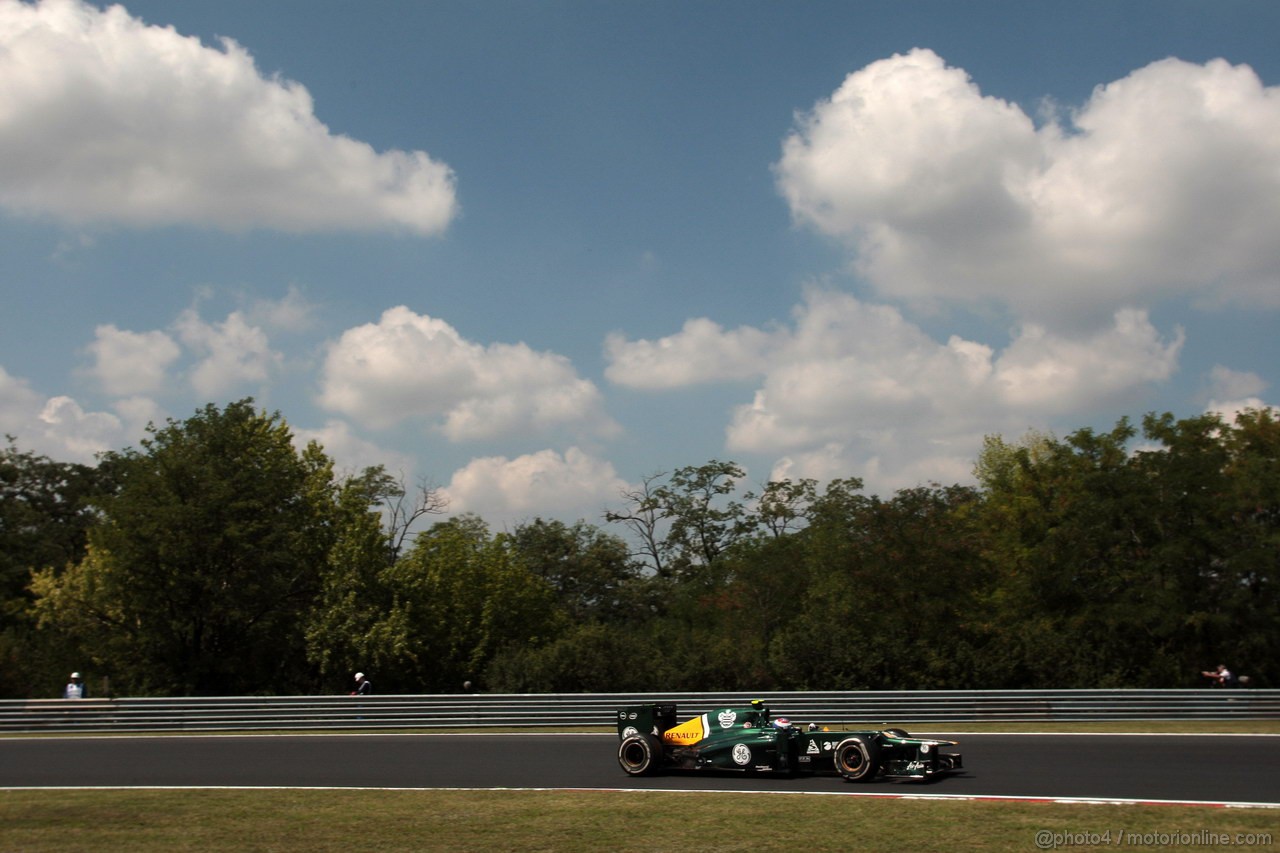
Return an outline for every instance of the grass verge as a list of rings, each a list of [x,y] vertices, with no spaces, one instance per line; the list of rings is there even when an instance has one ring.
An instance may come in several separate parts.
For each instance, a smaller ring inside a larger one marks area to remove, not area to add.
[[[102,791],[0,791],[0,849],[31,851],[128,849],[132,853],[181,850],[319,851],[354,849],[480,851],[782,851],[943,849],[1028,850],[1075,846],[1178,847],[1192,850],[1235,845],[1271,849],[1280,839],[1276,811],[1259,809],[871,799],[783,794],[759,797],[714,793],[630,792],[271,790],[239,791],[106,790]]]

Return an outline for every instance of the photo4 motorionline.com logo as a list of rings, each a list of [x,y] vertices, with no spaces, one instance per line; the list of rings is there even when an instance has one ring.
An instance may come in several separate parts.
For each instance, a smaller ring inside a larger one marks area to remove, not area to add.
[[[1056,849],[1068,847],[1133,846],[1193,847],[1198,846],[1268,846],[1272,844],[1273,837],[1272,833],[1224,833],[1205,830],[1164,832],[1135,832],[1123,830],[1107,830],[1100,832],[1058,832],[1040,829],[1035,836],[1035,843],[1038,849]]]

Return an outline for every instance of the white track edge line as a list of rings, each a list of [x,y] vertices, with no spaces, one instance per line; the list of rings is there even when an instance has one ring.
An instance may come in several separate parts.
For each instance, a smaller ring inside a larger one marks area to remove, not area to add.
[[[775,791],[743,790],[556,787],[451,787],[337,786],[239,786],[199,785],[193,786],[171,785],[109,786],[0,786],[0,791],[262,791],[271,790],[328,791],[394,791],[417,792],[443,791],[460,792],[520,792],[624,793],[641,794],[661,793],[841,797],[920,800],[1009,802],[1086,805],[1182,806],[1189,807],[1280,809],[1280,802],[1264,802],[1092,797],[1062,797],[1039,795],[904,794],[872,792]]]

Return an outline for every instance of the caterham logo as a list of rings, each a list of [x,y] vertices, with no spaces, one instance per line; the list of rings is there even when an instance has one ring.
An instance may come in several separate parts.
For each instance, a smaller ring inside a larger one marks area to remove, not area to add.
[[[723,729],[731,729],[736,721],[736,713],[732,711],[722,711],[718,716],[719,723]]]

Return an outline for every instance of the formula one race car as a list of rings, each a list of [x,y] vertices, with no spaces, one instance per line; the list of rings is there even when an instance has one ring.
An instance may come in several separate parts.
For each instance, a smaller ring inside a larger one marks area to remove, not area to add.
[[[901,729],[835,731],[811,723],[803,729],[783,717],[772,718],[769,709],[757,699],[747,707],[717,709],[679,723],[675,704],[646,704],[628,707],[618,711],[618,762],[628,775],[649,775],[668,769],[696,770],[703,769],[767,772],[786,774],[837,772],[850,781],[870,781],[878,776],[899,780],[928,780],[962,769],[961,754],[941,751],[957,742],[913,737]]]

